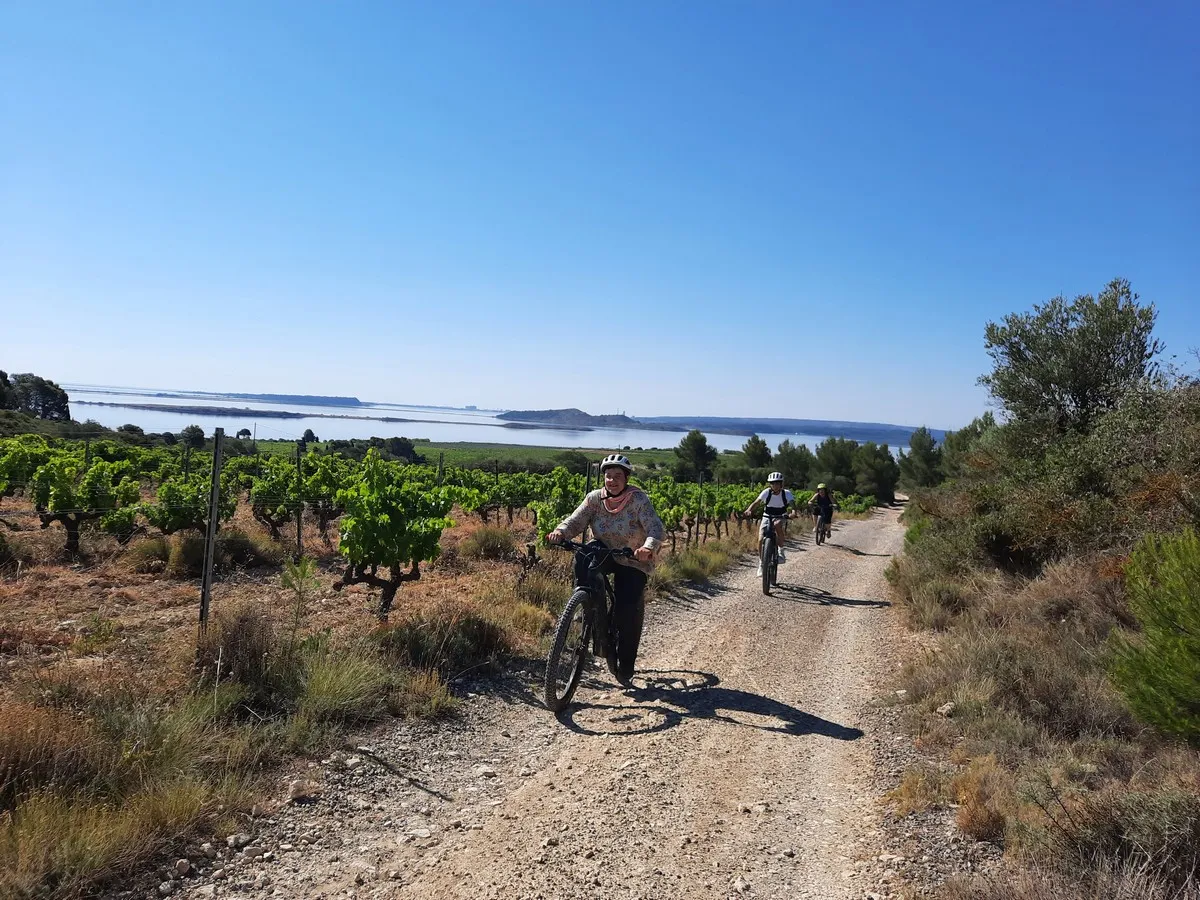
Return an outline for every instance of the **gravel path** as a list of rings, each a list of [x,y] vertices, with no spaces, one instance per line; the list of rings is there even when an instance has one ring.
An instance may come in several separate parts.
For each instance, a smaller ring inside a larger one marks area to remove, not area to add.
[[[877,797],[894,771],[879,772],[880,750],[899,740],[878,732],[886,718],[870,707],[895,669],[896,629],[882,572],[903,543],[895,509],[838,525],[829,544],[791,543],[775,595],[764,597],[749,561],[710,591],[658,602],[651,606],[634,689],[620,690],[600,667],[592,670],[570,709],[557,720],[537,702],[538,668],[474,685],[463,717],[451,725],[400,725],[374,733],[354,752],[336,754],[302,776],[313,783],[315,799],[265,808],[252,833],[230,836],[228,845],[196,851],[189,876],[165,881],[160,892],[193,896],[464,898],[854,898],[891,896],[895,878]]]

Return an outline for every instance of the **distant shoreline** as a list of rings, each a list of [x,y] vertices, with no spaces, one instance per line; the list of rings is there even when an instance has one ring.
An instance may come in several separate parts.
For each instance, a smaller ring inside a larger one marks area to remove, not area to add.
[[[462,424],[447,420],[421,419],[313,412],[304,412],[247,408],[157,404],[141,404],[103,401],[71,400],[72,405],[96,406],[189,415],[231,418],[247,418],[300,419],[313,418],[369,421],[393,424]],[[490,422],[483,421],[470,423],[472,427],[479,426],[513,429],[529,429],[544,428],[550,430],[579,431],[593,431],[591,427],[517,422]]]

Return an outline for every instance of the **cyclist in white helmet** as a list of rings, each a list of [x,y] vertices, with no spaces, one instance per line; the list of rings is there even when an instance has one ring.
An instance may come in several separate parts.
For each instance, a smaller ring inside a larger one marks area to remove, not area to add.
[[[664,527],[648,496],[640,488],[627,484],[632,467],[625,455],[611,454],[602,461],[601,468],[604,478],[604,487],[587,494],[580,506],[546,537],[550,544],[572,539],[591,527],[594,537],[611,549],[628,548],[634,551],[634,559],[614,557],[613,584],[614,598],[611,628],[615,645],[615,678],[627,687],[633,674],[644,618],[644,592],[647,581],[654,568],[654,557],[664,538]]]
[[[775,471],[768,476],[768,485],[743,513],[748,517],[752,516],[756,507],[760,505],[774,513],[786,513],[794,500],[792,492],[784,488],[784,478],[781,472]],[[783,518],[776,518],[773,523],[776,537],[777,558],[780,563],[787,561],[784,550]],[[768,526],[768,520],[764,514],[760,537],[760,562],[757,574],[761,577],[761,537]]]

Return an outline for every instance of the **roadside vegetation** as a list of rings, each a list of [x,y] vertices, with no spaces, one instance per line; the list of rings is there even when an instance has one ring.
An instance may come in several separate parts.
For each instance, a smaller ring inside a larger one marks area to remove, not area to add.
[[[1003,900],[1196,897],[1200,882],[1200,538],[1200,382],[1159,363],[1162,347],[1153,339],[1154,311],[1118,280],[1094,297],[1058,298],[986,328],[993,370],[981,379],[1002,413],[999,420],[989,413],[937,444],[920,434],[900,462],[902,486],[911,491],[905,553],[889,570],[890,581],[912,627],[931,633],[926,652],[909,662],[904,675],[908,718],[926,762],[908,774],[895,795],[897,816],[928,807],[953,808],[958,827],[973,839],[998,843],[1021,873],[949,885],[944,900]]]

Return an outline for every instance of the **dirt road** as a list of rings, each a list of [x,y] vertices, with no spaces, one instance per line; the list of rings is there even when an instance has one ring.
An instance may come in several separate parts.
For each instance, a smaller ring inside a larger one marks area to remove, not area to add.
[[[260,822],[249,851],[221,850],[223,871],[186,884],[184,890],[208,896],[268,892],[284,897],[515,898],[686,898],[762,897],[861,898],[876,890],[869,869],[878,818],[865,706],[881,689],[890,616],[882,572],[903,541],[896,510],[885,510],[864,521],[842,523],[826,546],[793,542],[774,597],[764,597],[749,562],[711,591],[652,605],[634,689],[621,691],[600,668],[580,687],[575,703],[558,721],[536,702],[532,676],[474,697],[462,724],[449,727],[405,726],[378,733],[362,752],[336,756],[310,773],[325,793],[315,804],[287,806]]]

